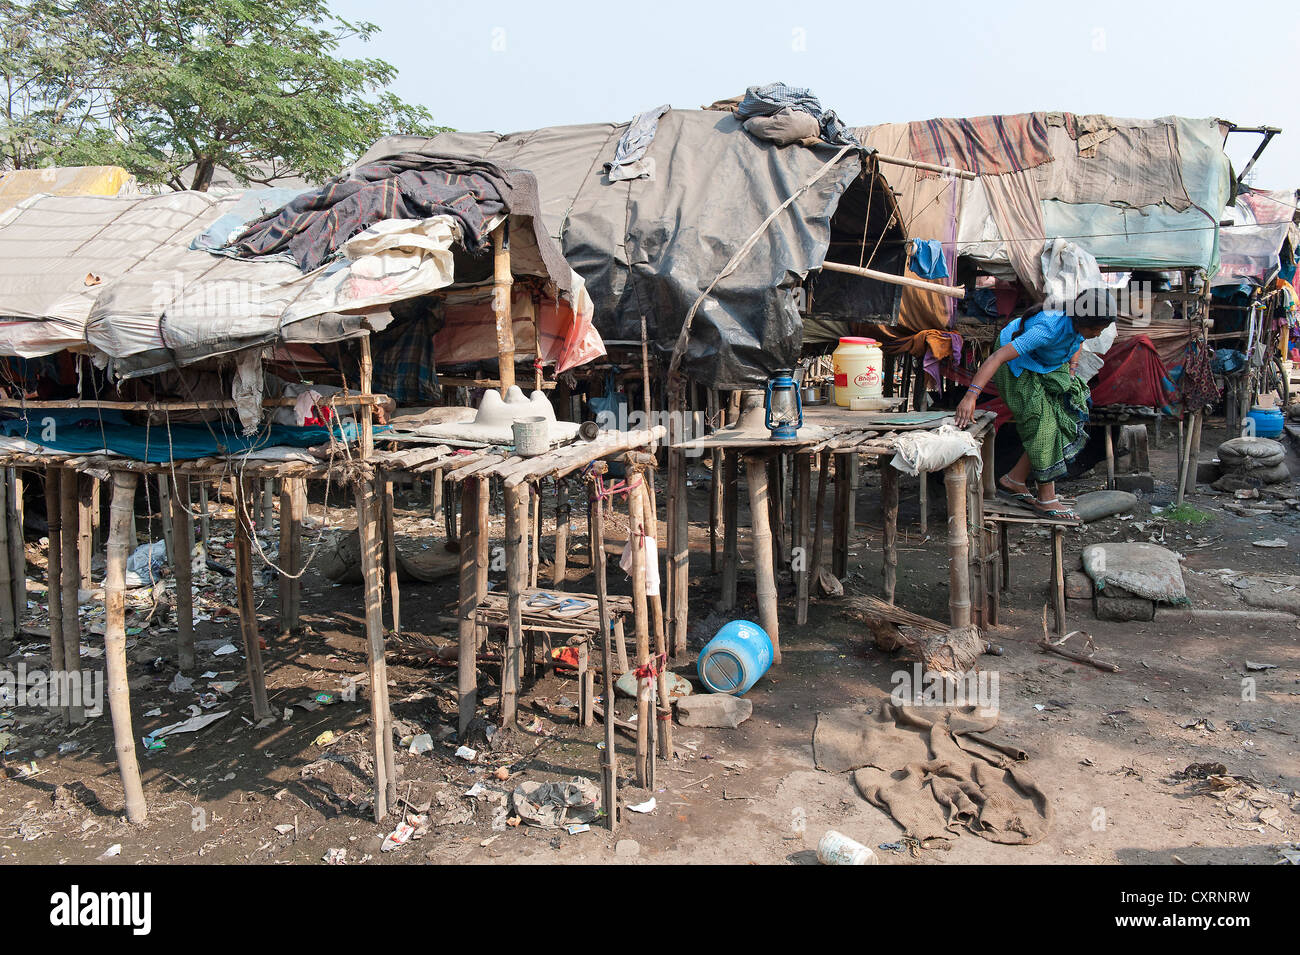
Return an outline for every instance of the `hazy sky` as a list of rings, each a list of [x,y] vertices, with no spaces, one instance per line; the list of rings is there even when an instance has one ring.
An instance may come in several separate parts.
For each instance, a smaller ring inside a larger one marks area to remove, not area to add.
[[[1295,6],[1286,3],[1104,2],[1069,4],[1017,2],[952,3],[918,0],[881,7],[869,3],[679,2],[433,2],[410,0],[331,0],[340,16],[377,23],[382,32],[372,42],[350,44],[345,54],[385,58],[401,71],[394,91],[429,108],[439,122],[464,130],[514,131],[571,123],[626,120],[639,111],[664,103],[687,109],[741,93],[746,86],[774,81],[809,87],[850,125],[1053,109],[1144,118],[1175,114],[1284,128],[1259,161],[1254,185],[1275,189],[1300,187],[1300,24]],[[1228,152],[1240,169],[1259,138],[1237,133],[1229,139]]]

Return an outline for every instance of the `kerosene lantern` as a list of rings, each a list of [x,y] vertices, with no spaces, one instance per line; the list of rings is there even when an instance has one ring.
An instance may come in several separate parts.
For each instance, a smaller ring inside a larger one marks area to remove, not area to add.
[[[776,440],[796,438],[798,430],[803,424],[801,401],[798,388],[790,369],[780,369],[766,382],[765,399],[765,424],[771,433],[771,439]]]

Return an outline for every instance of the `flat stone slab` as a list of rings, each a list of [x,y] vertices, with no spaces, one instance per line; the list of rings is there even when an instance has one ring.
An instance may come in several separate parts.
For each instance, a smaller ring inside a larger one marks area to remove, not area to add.
[[[1238,583],[1237,590],[1249,606],[1265,609],[1284,611],[1300,616],[1300,576],[1290,575],[1271,575],[1267,577],[1244,577]]]
[[[753,705],[750,700],[725,694],[708,693],[689,696],[677,701],[677,711],[679,723],[686,726],[735,728],[752,716]]]
[[[1117,490],[1102,490],[1082,494],[1078,497],[1073,509],[1086,524],[1104,518],[1130,512],[1137,506],[1138,500],[1136,495],[1127,491]]]

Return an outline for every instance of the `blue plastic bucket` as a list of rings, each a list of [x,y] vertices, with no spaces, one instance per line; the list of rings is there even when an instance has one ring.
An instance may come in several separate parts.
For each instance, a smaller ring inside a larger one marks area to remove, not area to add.
[[[747,692],[771,668],[773,649],[770,638],[760,626],[747,620],[735,620],[724,625],[703,649],[698,658],[697,668],[700,679],[711,692],[740,696]]]
[[[1254,423],[1254,432],[1255,436],[1267,438],[1277,438],[1281,436],[1283,431],[1283,415],[1279,408],[1264,408],[1256,406],[1249,412],[1248,416]]]

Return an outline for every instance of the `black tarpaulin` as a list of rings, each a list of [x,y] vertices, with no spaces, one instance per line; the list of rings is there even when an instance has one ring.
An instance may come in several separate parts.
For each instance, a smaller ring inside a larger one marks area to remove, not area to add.
[[[723,385],[755,385],[779,368],[792,366],[801,352],[803,314],[839,323],[895,321],[899,299],[897,286],[849,275],[825,273],[806,283],[827,258],[897,274],[903,272],[904,234],[892,197],[881,176],[863,172],[866,152],[852,147],[818,177],[817,173],[841,151],[835,146],[776,145],[753,137],[730,112],[672,109],[663,116],[645,158],[654,176],[610,183],[604,169],[627,125],[601,124],[551,128],[513,134],[447,133],[431,138],[390,137],[376,144],[359,163],[412,153],[480,159],[532,172],[538,181],[544,228],[559,241],[569,265],[583,277],[596,308],[595,325],[606,340],[640,340],[643,316],[653,348],[667,361],[690,307],[773,211],[807,184],[812,183],[758,237],[732,273],[720,281],[697,309],[681,368],[693,379]]]

